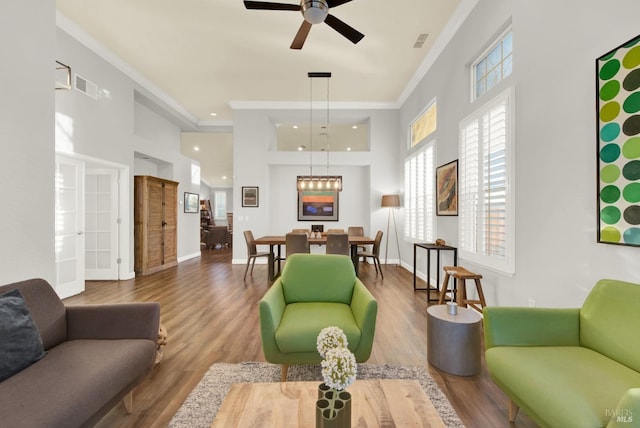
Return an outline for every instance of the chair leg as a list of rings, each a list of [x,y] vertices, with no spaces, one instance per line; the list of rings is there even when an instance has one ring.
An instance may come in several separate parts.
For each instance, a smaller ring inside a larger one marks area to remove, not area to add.
[[[251,277],[253,274],[253,270],[255,265],[256,257],[254,257],[252,261],[251,270]]]
[[[446,297],[446,293],[448,289],[448,287],[450,276],[448,271],[445,271],[445,275],[443,281],[439,297],[438,304],[443,305]],[[430,281],[429,277],[427,280]],[[453,289],[452,292],[453,294]]]
[[[478,293],[478,299],[479,297],[481,307],[484,308],[486,305],[486,303],[481,284],[480,279],[475,279],[476,288]]]
[[[249,265],[251,261],[251,260],[250,256],[247,261],[247,262],[244,275],[244,280],[246,280],[247,273],[249,268]]]
[[[133,390],[132,390],[128,392],[128,394],[123,397],[123,402],[127,414],[131,414],[133,410]]]
[[[510,399],[509,402],[509,421],[513,423],[515,420],[517,416],[519,410],[519,406],[516,404]]]
[[[287,375],[289,366],[284,364],[282,365],[281,366],[281,380],[282,382],[286,382],[287,380]]]
[[[462,278],[458,280],[458,287],[456,295],[456,301],[459,307],[467,307],[466,300],[466,280]]]
[[[378,274],[378,265],[377,265],[375,257],[373,259],[374,268],[376,273],[376,277]],[[368,260],[369,257],[363,257],[364,262],[365,261],[369,261]]]
[[[376,257],[373,259],[378,261],[377,262],[379,269],[381,277],[381,279],[384,279],[384,277],[380,261],[378,257]]]

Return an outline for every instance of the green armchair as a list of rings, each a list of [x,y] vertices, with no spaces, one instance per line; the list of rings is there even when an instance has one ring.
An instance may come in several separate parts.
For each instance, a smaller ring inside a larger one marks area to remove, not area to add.
[[[640,417],[640,285],[614,280],[601,280],[594,287],[581,308],[565,309],[498,307],[484,307],[486,362],[491,377],[510,399],[509,418],[513,422],[520,407],[541,427],[569,428],[574,427],[598,427],[617,428],[638,426]]]
[[[377,302],[361,281],[356,276],[352,261],[348,256],[319,254],[294,254],[288,257],[281,276],[277,279],[259,303],[260,323],[263,351],[267,362],[282,365],[282,380],[286,381],[287,372],[289,364],[317,364],[321,362],[316,343],[318,335],[322,328],[329,326],[339,326],[348,338],[348,347],[354,354],[357,362],[361,363],[368,359],[372,350],[377,312]]]

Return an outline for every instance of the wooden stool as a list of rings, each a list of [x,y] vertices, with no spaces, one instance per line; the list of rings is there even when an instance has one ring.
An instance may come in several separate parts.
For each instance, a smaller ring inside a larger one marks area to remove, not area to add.
[[[452,276],[458,280],[459,284],[457,290],[454,288],[456,302],[458,306],[465,307],[469,306],[479,312],[482,312],[482,309],[486,304],[482,288],[481,281],[482,275],[473,273],[462,267],[452,266],[446,266],[442,268],[445,272],[445,275],[440,293],[439,304],[444,304],[445,297],[448,287],[449,278]],[[476,300],[467,299],[466,286],[466,279],[474,279],[476,288],[478,295],[478,299]]]

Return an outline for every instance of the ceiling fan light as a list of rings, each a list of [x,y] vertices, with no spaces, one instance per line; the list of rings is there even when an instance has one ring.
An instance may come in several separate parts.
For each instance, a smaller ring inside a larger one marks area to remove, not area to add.
[[[301,7],[301,11],[305,20],[312,24],[318,24],[324,22],[324,21],[328,14],[328,6],[325,0],[303,0]]]

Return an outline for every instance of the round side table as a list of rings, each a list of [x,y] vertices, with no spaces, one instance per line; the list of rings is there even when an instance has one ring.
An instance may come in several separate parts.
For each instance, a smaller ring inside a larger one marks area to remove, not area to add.
[[[477,374],[480,370],[481,336],[481,316],[474,310],[458,306],[456,315],[447,314],[447,305],[434,305],[427,308],[427,321],[428,325],[427,352],[428,361],[437,368],[451,374],[463,376],[469,376]]]

